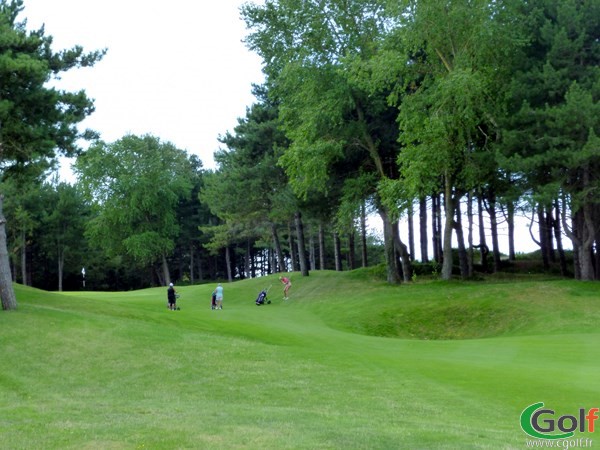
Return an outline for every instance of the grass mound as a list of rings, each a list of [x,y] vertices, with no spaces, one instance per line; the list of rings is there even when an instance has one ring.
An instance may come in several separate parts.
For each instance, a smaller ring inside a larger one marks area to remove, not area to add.
[[[524,317],[517,315],[514,308],[497,305],[485,305],[472,303],[465,305],[430,305],[423,307],[413,306],[385,311],[372,318],[370,323],[365,323],[364,327],[367,334],[391,337],[405,337],[436,340],[441,339],[467,339],[487,337],[501,335],[514,328],[516,324],[521,322]]]
[[[395,286],[390,286],[369,271],[358,271],[343,273],[314,273],[296,289],[302,299],[302,307],[310,308],[331,326],[366,335],[428,340],[475,339],[503,336],[555,333],[567,333],[584,329],[594,330],[594,326],[600,319],[600,303],[592,301],[600,294],[599,286],[594,283],[583,283],[544,276],[510,277],[505,275],[499,278],[489,277],[487,281],[465,282],[447,282],[435,280],[427,280]]]

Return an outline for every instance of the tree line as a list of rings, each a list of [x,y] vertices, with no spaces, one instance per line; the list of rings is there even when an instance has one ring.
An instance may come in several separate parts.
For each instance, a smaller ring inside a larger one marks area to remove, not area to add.
[[[599,137],[600,4],[575,0],[497,0],[451,1],[413,0],[394,2],[375,0],[266,0],[263,5],[246,4],[241,11],[250,31],[246,43],[263,58],[269,100],[277,109],[277,119],[289,142],[279,148],[278,164],[285,169],[292,192],[309,202],[339,203],[338,211],[358,211],[362,202],[368,201],[383,219],[387,275],[389,283],[410,279],[413,252],[398,233],[398,218],[411,215],[414,205],[419,205],[421,219],[425,214],[424,203],[432,203],[434,258],[442,263],[442,278],[450,279],[453,269],[452,240],[458,241],[459,274],[468,278],[473,272],[474,249],[486,251],[488,244],[483,237],[474,236],[473,218],[488,215],[491,225],[491,253],[495,268],[500,264],[497,227],[499,210],[504,212],[509,226],[510,257],[514,257],[514,212],[523,202],[537,219],[541,251],[545,265],[559,252],[564,273],[563,233],[571,240],[574,254],[573,271],[577,279],[592,280],[600,277]],[[468,223],[463,220],[465,206]]]
[[[80,131],[76,125],[93,112],[93,102],[83,91],[74,93],[52,88],[48,82],[73,68],[91,66],[101,60],[106,50],[85,53],[81,47],[55,52],[43,28],[28,32],[21,0],[0,0],[0,164],[2,175],[0,210],[0,295],[4,309],[16,308],[12,280],[49,289],[76,288],[83,279],[82,267],[96,288],[129,289],[168,282],[174,277],[194,282],[207,276],[231,279],[278,271],[351,268],[383,261],[390,284],[410,280],[416,255],[413,219],[419,224],[421,263],[439,262],[443,279],[450,279],[456,270],[464,278],[472,275],[478,263],[497,271],[501,263],[497,228],[502,215],[509,225],[509,258],[514,259],[514,216],[522,208],[534,216],[544,265],[558,257],[565,275],[568,270],[562,246],[563,235],[572,241],[574,277],[589,281],[600,278],[600,217],[599,184],[600,4],[577,0],[480,0],[387,2],[383,0],[267,0],[261,5],[246,3],[239,10],[249,29],[245,44],[262,57],[266,82],[253,88],[257,100],[234,129],[219,138],[224,147],[215,153],[216,170],[205,170],[199,159],[154,136],[127,136],[108,144],[93,130]],[[75,157],[76,184],[47,181],[46,175],[60,155]],[[374,212],[384,221],[383,245],[380,249],[366,233],[366,216]],[[408,217],[409,236],[400,236],[398,222]],[[483,216],[491,225],[491,243],[486,242]],[[85,152],[77,145],[80,139],[92,141]],[[429,223],[433,254],[429,255]]]

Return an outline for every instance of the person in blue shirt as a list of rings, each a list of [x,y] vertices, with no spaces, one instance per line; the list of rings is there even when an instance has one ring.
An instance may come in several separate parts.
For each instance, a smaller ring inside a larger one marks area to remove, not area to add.
[[[221,284],[219,283],[217,287],[214,292],[214,293],[216,297],[216,304],[215,309],[222,309],[223,295],[223,288]]]

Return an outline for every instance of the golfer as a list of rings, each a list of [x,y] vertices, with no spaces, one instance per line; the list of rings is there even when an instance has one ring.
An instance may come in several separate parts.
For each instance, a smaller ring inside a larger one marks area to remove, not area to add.
[[[221,284],[219,283],[214,292],[214,293],[216,297],[216,304],[215,309],[221,309],[222,311],[223,292],[223,288]]]
[[[170,283],[167,291],[168,305],[168,309],[171,310],[176,310],[176,292],[173,283]]]
[[[290,299],[289,298],[288,296],[289,294],[289,290],[291,287],[291,282],[290,278],[281,276],[283,277],[279,277],[279,279],[282,283],[284,286],[284,292],[283,290],[284,295],[283,299],[286,300]]]

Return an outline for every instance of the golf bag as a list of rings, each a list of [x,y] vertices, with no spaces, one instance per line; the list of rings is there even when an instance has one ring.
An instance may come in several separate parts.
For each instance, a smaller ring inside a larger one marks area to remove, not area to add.
[[[259,294],[255,302],[257,306],[260,306],[265,304],[269,304],[272,302],[271,301],[267,299],[267,290],[262,290]]]
[[[211,300],[211,309],[215,309],[216,307],[216,294],[213,292]]]

